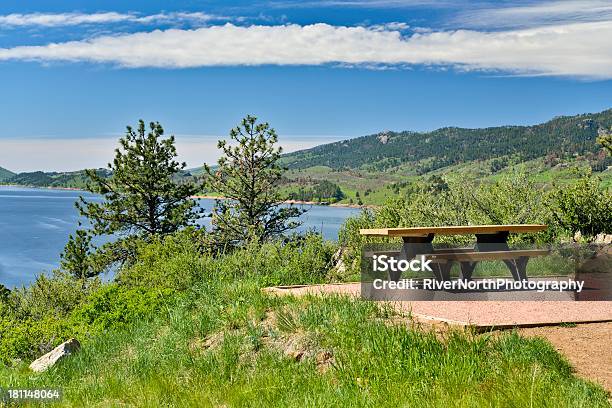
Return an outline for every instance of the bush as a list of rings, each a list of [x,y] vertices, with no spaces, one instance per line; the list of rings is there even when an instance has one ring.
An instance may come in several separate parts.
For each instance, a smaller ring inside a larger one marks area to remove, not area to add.
[[[109,284],[104,286],[90,297],[89,301],[73,311],[71,318],[78,326],[86,327],[88,334],[100,332],[107,329],[123,327],[128,323],[145,318],[154,311],[158,310],[164,305],[168,303],[175,291],[168,288],[159,289],[142,287],[136,288],[130,288],[113,284]]]
[[[569,186],[557,187],[551,195],[550,206],[555,220],[561,228],[565,229],[572,235],[578,231],[585,236],[594,236],[600,233],[612,233],[612,192],[608,189],[599,189],[601,179],[590,174],[586,174],[574,184]]]
[[[172,300],[177,289],[183,287],[184,281],[195,274],[183,260],[198,260],[185,246],[188,241],[185,237],[179,236],[164,241],[147,244],[140,242],[138,246],[141,256],[137,264],[126,269],[125,273],[119,275],[129,277],[126,283],[102,284],[99,278],[87,281],[73,277],[68,273],[56,271],[50,276],[40,275],[30,287],[13,290],[0,299],[0,363],[9,364],[15,358],[31,359],[39,356],[71,337],[76,337],[81,341],[106,329],[124,326],[137,319],[142,319],[156,311]]]
[[[201,232],[190,229],[162,237],[155,237],[150,243],[142,242],[135,247],[135,259],[132,264],[121,269],[117,274],[116,281],[123,285],[131,287],[170,288],[180,291],[187,289],[203,277],[210,256],[203,252],[200,243],[204,238]]]
[[[45,316],[52,315],[62,317],[66,315],[74,308],[84,301],[90,293],[95,291],[101,284],[98,279],[91,280],[85,286],[81,279],[74,278],[70,274],[55,270],[50,277],[43,274],[39,275],[34,283],[27,287],[23,287],[12,291],[7,300],[8,306],[12,311],[16,318],[20,319],[31,318],[35,320],[41,319]]]
[[[103,331],[125,328],[135,321],[149,318],[201,281],[206,285],[213,280],[230,280],[247,277],[264,286],[281,284],[318,283],[325,281],[337,244],[324,240],[319,234],[309,234],[260,244],[254,241],[245,246],[214,257],[203,249],[204,233],[189,229],[163,238],[154,238],[149,242],[140,241],[133,245],[135,256],[133,262],[117,271],[116,282],[103,284],[97,279],[89,280],[85,286],[82,279],[76,279],[66,273],[56,272],[50,277],[41,275],[31,287],[19,289],[7,294],[6,300],[0,299],[0,363],[9,364],[14,358],[35,358],[71,337],[84,341]]]
[[[213,263],[208,266],[212,270],[208,274],[222,278],[232,278],[249,277],[257,279],[263,286],[276,285],[283,285],[324,282],[331,265],[332,257],[338,246],[333,242],[325,241],[320,234],[309,233],[304,236],[294,236],[289,239],[272,241],[262,244],[252,241],[243,248],[232,251],[216,258]]]
[[[0,363],[9,364],[14,358],[35,358],[47,352],[70,337],[76,337],[81,341],[110,328],[120,328],[130,323],[147,317],[171,301],[175,292],[171,289],[141,288],[130,288],[113,283],[100,286],[88,294],[88,298],[74,305],[69,313],[57,314],[52,311],[46,314],[27,315],[25,310],[13,310],[12,312],[0,314]]]

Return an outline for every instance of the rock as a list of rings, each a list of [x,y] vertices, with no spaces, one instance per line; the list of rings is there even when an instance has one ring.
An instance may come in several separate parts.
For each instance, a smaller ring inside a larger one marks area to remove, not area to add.
[[[382,144],[387,144],[389,139],[389,135],[390,133],[389,131],[385,131],[378,134],[377,138],[380,142]]]
[[[48,353],[39,358],[30,364],[30,369],[36,372],[40,372],[44,371],[53,366],[59,361],[65,357],[69,355],[74,353],[80,349],[80,343],[75,339],[73,338],[63,343]]]
[[[582,239],[582,235],[580,231],[577,231],[574,235],[573,239],[574,239],[575,242],[580,242]]]
[[[338,275],[343,275],[346,273],[346,269],[347,269],[343,259],[344,250],[345,248],[344,247],[340,247],[334,255],[333,254],[332,260],[335,269]]]
[[[612,244],[612,234],[607,234],[601,233],[596,236],[593,242],[593,243],[598,244]]]

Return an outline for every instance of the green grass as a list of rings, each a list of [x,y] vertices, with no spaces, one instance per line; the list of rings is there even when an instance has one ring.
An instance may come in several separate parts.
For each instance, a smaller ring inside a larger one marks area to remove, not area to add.
[[[585,171],[588,167],[587,162],[577,160],[564,162],[563,165],[551,168],[546,166],[543,157],[509,166],[495,173],[491,173],[490,164],[491,160],[468,162],[442,168],[420,176],[414,175],[415,163],[405,163],[397,167],[383,172],[374,170],[361,169],[351,170],[334,170],[326,166],[316,166],[299,170],[290,170],[284,174],[290,180],[298,179],[327,180],[338,184],[347,197],[339,203],[348,203],[350,198],[357,204],[356,192],[359,192],[363,204],[370,205],[382,205],[388,197],[394,196],[394,191],[388,188],[394,183],[426,179],[433,175],[438,175],[444,177],[456,177],[487,182],[494,182],[511,173],[522,171],[529,175],[536,184],[549,189],[553,182],[559,185],[574,183],[579,177],[576,170]],[[608,170],[596,174],[602,179],[601,188],[608,188],[612,186],[612,170]],[[299,187],[297,183],[291,183],[286,191],[297,191]],[[371,190],[368,196],[364,194],[367,190]]]
[[[468,332],[451,332],[443,338],[410,326],[387,324],[392,311],[376,303],[339,297],[279,298],[262,294],[256,280],[203,281],[152,319],[140,321],[128,330],[110,331],[85,342],[81,351],[43,374],[33,374],[23,365],[16,369],[0,368],[0,383],[5,387],[63,387],[64,393],[63,406],[233,406],[389,406],[500,406],[609,407],[606,393],[599,387],[575,377],[567,361],[545,340],[523,338],[514,332],[497,336],[479,335]],[[291,345],[298,338],[305,356],[299,360],[283,351],[283,345]],[[325,365],[317,364],[317,357],[322,351],[329,357]]]

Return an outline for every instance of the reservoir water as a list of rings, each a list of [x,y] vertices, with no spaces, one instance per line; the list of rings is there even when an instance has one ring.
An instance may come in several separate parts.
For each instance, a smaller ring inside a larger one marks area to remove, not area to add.
[[[70,234],[77,229],[80,218],[73,204],[81,194],[91,200],[100,200],[97,196],[79,191],[42,189],[0,186],[0,283],[9,288],[30,284],[39,273],[51,271],[59,265],[59,256]],[[340,227],[347,217],[359,213],[359,209],[340,207],[305,205],[307,212],[300,217],[303,223],[299,230],[303,231],[308,229],[321,232],[326,239],[335,240]],[[215,200],[201,199],[200,204],[209,214]],[[204,218],[201,224],[210,226],[210,218]]]

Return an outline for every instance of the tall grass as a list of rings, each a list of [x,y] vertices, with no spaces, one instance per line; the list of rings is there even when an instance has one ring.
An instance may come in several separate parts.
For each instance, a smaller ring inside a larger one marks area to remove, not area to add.
[[[573,376],[570,365],[546,342],[538,339],[526,339],[513,332],[500,335],[478,335],[468,332],[451,332],[442,338],[433,333],[415,329],[407,324],[389,324],[387,318],[393,312],[372,302],[339,297],[278,298],[266,296],[255,279],[205,279],[187,292],[173,306],[162,308],[155,317],[138,321],[129,328],[114,329],[96,336],[86,343],[81,351],[43,374],[33,374],[25,369],[0,369],[0,383],[5,387],[63,387],[64,394],[63,406],[266,406],[470,406],[522,406],[587,407],[608,406],[607,395],[601,388]],[[304,339],[308,349],[328,351],[333,357],[328,368],[323,371],[313,356],[298,359],[273,345],[299,337]]]

